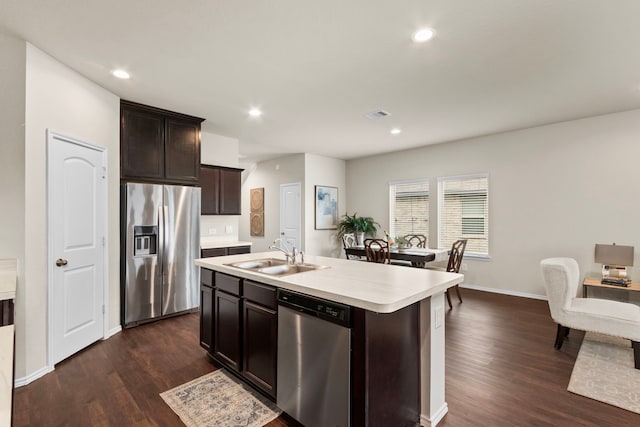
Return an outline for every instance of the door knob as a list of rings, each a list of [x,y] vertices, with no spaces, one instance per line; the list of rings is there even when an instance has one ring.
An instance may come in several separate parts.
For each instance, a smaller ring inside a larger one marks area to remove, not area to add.
[[[67,265],[68,261],[65,259],[57,259],[56,262],[56,266],[60,267],[63,266]]]

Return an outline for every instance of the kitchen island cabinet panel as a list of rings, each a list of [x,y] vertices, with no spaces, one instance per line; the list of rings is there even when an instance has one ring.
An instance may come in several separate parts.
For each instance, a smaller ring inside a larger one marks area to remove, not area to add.
[[[241,299],[238,297],[216,289],[214,291],[214,317],[213,332],[215,344],[214,357],[235,371],[240,372],[242,368],[241,361],[241,349],[242,331],[241,318],[242,314],[241,307]]]
[[[201,283],[200,294],[201,299],[200,318],[200,346],[208,351],[212,348],[213,340],[213,313],[214,301],[213,299],[214,295],[213,288],[205,285]]]
[[[392,313],[381,314],[361,309],[354,309],[354,322],[352,332],[353,341],[352,346],[352,425],[376,426],[381,425],[407,426],[419,425],[420,415],[420,374],[420,345],[419,324],[420,320],[419,303],[414,304]]]
[[[277,310],[269,309],[245,300],[243,304],[244,312],[243,363],[244,361],[243,376],[275,399],[276,394],[277,344]]]

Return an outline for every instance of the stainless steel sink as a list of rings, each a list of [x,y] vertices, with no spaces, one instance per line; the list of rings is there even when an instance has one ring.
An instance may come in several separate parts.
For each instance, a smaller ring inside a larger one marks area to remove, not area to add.
[[[261,273],[277,276],[281,276],[293,274],[303,272],[316,270],[330,268],[327,266],[307,264],[302,264],[291,265],[283,264],[283,265],[267,267],[256,270]]]
[[[287,261],[273,258],[266,259],[261,259],[225,264],[225,265],[237,268],[254,271],[270,275],[278,276],[282,276],[309,271],[330,268],[327,266],[308,264],[297,264],[293,265],[287,264]]]
[[[267,267],[283,265],[287,263],[285,260],[283,260],[272,258],[267,259],[260,259],[241,262],[236,263],[224,264],[226,265],[238,268],[245,269],[258,269]]]

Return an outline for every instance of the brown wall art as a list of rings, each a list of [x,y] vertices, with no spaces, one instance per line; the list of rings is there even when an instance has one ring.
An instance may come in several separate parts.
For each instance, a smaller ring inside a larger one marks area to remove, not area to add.
[[[264,236],[264,188],[256,188],[250,190],[250,236]]]

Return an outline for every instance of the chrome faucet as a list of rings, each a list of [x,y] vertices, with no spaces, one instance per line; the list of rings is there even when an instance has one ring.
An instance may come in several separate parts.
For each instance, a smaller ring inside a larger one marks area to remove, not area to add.
[[[293,246],[290,253],[287,250],[283,249],[283,245],[286,249],[286,244],[279,238],[274,240],[272,244],[269,247],[269,249],[276,249],[282,252],[285,256],[288,264],[295,264],[296,260],[297,250],[295,246]],[[278,246],[275,244],[278,243]]]

